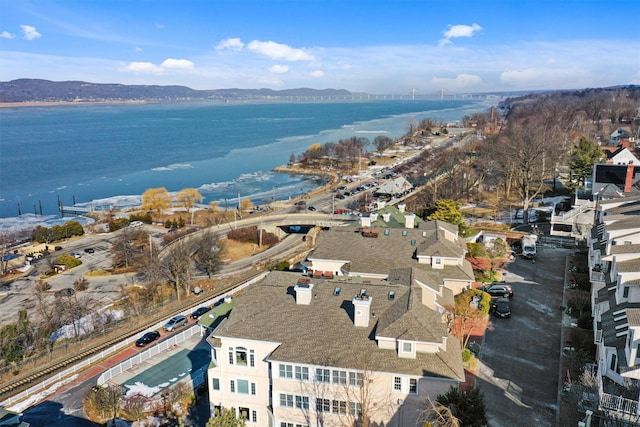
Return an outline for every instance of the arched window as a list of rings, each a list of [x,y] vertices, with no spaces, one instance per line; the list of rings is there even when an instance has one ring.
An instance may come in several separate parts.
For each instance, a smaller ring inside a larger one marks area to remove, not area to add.
[[[247,354],[247,349],[243,347],[237,347],[235,353],[235,359],[236,365],[239,365],[246,366],[248,361]]]

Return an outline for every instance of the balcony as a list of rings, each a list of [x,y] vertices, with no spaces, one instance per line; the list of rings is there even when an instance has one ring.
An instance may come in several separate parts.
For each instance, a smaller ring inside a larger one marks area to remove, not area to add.
[[[604,284],[605,282],[606,273],[601,271],[596,271],[595,267],[594,269],[590,270],[590,281],[593,282],[598,282]]]
[[[608,415],[623,419],[634,419],[640,415],[638,411],[638,401],[622,397],[623,396],[617,396],[607,393],[601,393],[599,405],[599,409],[607,413]]]

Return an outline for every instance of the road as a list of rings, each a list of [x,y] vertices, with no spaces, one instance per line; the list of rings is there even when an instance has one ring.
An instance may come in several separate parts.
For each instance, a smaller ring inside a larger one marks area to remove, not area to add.
[[[540,427],[554,427],[556,422],[560,359],[562,310],[565,258],[571,254],[571,250],[539,246],[536,263],[520,258],[509,264],[505,281],[512,286],[514,293],[512,301],[512,317],[508,319],[492,318],[493,330],[487,331],[481,348],[477,382],[483,392],[489,423],[493,427],[508,427],[516,425],[534,425]]]

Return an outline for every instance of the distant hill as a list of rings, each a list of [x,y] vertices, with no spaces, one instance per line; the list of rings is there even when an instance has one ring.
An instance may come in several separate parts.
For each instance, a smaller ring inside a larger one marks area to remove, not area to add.
[[[183,86],[134,85],[112,84],[101,84],[78,81],[69,81],[57,82],[39,79],[19,79],[6,82],[0,82],[0,102],[24,102],[99,101],[193,101],[215,100],[222,101],[249,99],[256,100],[283,99],[290,97],[341,97],[352,96],[351,92],[341,89],[328,89],[320,90],[305,88],[282,90],[260,89],[228,89],[196,90]]]

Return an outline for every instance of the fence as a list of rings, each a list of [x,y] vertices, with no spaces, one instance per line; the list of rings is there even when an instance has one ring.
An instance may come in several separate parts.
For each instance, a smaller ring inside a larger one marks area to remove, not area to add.
[[[196,324],[195,324],[178,334],[174,335],[163,341],[153,346],[114,366],[105,371],[98,377],[97,384],[99,386],[103,386],[112,378],[154,356],[188,339],[192,336],[200,333],[200,327]]]
[[[117,351],[129,346],[133,344],[143,333],[140,333],[132,337],[122,340],[112,346],[97,353],[82,361],[27,389],[0,402],[0,406],[18,412],[22,412],[26,409],[36,404],[55,391],[61,386],[69,382],[75,378],[74,376],[96,363],[112,355]],[[223,297],[230,296],[263,279],[269,272],[264,272],[256,276],[222,294],[202,303],[211,303]],[[199,333],[201,327],[195,326],[180,333],[182,334],[192,330],[192,334]],[[161,327],[162,323],[155,326]]]

